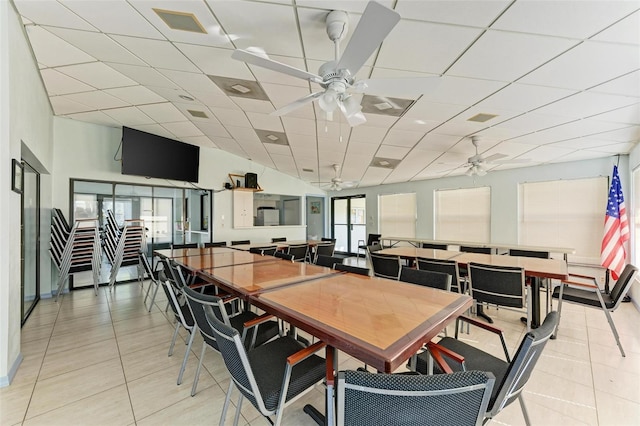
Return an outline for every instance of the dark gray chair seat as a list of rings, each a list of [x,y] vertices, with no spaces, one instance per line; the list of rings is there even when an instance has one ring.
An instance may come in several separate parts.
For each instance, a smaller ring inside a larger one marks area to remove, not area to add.
[[[401,271],[399,280],[405,282],[429,287],[449,291],[451,287],[451,275],[443,273],[415,269],[403,266]]]
[[[370,272],[369,268],[358,267],[356,266],[340,263],[334,265],[334,269],[337,270],[362,275],[369,276]]]

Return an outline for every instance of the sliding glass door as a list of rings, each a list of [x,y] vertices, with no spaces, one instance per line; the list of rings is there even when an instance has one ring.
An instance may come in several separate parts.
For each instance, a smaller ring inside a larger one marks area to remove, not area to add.
[[[336,241],[335,251],[339,253],[351,256],[356,256],[358,252],[358,245],[366,241],[366,199],[364,195],[355,195],[357,196],[335,197],[332,198],[332,234]]]

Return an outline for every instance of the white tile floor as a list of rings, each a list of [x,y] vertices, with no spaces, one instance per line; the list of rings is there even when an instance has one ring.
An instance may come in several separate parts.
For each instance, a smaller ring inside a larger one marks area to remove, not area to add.
[[[0,425],[75,425],[218,424],[229,377],[220,356],[209,349],[206,354],[197,395],[190,398],[190,390],[202,340],[196,340],[182,385],[176,386],[177,375],[186,345],[178,344],[172,358],[167,355],[173,328],[171,318],[164,314],[165,301],[160,298],[149,314],[142,302],[143,294],[138,283],[117,285],[113,292],[101,287],[98,297],[90,290],[76,291],[66,295],[57,303],[50,299],[40,301],[22,331],[22,352],[24,359],[12,384],[0,390]],[[558,340],[549,342],[531,379],[523,391],[533,425],[640,425],[640,315],[631,304],[625,303],[613,315],[628,357],[621,358],[602,311],[565,304]],[[323,408],[324,388],[317,386],[285,410],[284,425],[301,425],[314,424],[301,408],[308,402]],[[487,312],[495,318],[495,324],[505,330],[509,349],[514,352],[524,332],[517,313],[491,309]],[[462,337],[497,355],[502,351],[495,336],[476,330]],[[493,420],[492,424],[509,425],[525,424],[518,403],[508,407]],[[241,424],[260,425],[268,424],[246,400],[242,410]],[[341,353],[340,369],[359,367],[361,363]],[[227,424],[233,423],[230,411]]]

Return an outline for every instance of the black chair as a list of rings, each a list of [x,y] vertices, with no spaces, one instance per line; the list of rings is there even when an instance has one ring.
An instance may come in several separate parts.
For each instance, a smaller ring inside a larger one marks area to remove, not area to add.
[[[149,305],[148,312],[150,312],[153,306],[158,290],[161,285],[159,275],[160,269],[153,270],[151,266],[145,253],[141,249],[139,252],[139,258],[140,264],[142,268],[143,273],[150,279],[150,283],[145,294],[145,298],[143,299],[143,303],[145,303],[150,293],[152,287],[154,287],[151,299]]]
[[[622,356],[626,356],[621,344],[618,333],[610,313],[616,310],[631,286],[639,269],[628,263],[608,295],[601,291],[595,278],[581,275],[570,274],[570,276],[591,280],[593,283],[587,283],[575,281],[563,281],[560,286],[555,288],[552,297],[558,299],[558,317],[560,317],[563,301],[579,304],[589,307],[602,309],[606,317]],[[579,286],[582,288],[575,288],[570,286]]]
[[[204,243],[204,247],[206,248],[217,247],[226,247],[227,245],[226,241],[221,241],[219,242],[210,242]]]
[[[338,373],[337,394],[337,425],[342,426],[398,425],[417,426],[429,425],[448,426],[478,426],[482,425],[495,381],[494,374],[481,371],[467,371],[444,375],[431,375],[376,374],[360,371],[342,371]]]
[[[550,258],[550,253],[546,251],[538,251],[515,249],[509,249],[508,254],[510,256],[515,256],[535,258],[548,259]],[[549,290],[551,286],[549,280],[544,280],[547,281],[544,286],[546,293],[546,314],[551,310],[551,299],[549,296]],[[527,282],[532,289],[532,280],[536,278],[527,278]]]
[[[488,247],[484,247],[464,246],[460,246],[460,251],[462,252],[473,253],[488,254],[492,254],[492,248]]]
[[[401,267],[401,260],[399,256],[394,256],[382,255],[374,253],[369,254],[374,276],[396,280],[400,279],[399,278]]]
[[[340,263],[336,263],[333,267],[335,270],[347,272],[361,275],[368,276],[370,275],[370,271],[369,268],[358,267],[356,266]]]
[[[251,244],[250,240],[234,240],[236,241],[231,241],[231,246],[238,245],[240,245]]]
[[[447,244],[426,243],[424,243],[424,242],[420,244],[422,248],[430,249],[447,250],[448,247]]]
[[[247,352],[237,330],[221,322],[214,314],[213,309],[206,309],[206,316],[231,378],[219,424],[224,424],[232,392],[236,386],[240,393],[233,425],[238,424],[243,399],[245,396],[264,417],[275,415],[275,421],[270,423],[280,426],[284,407],[287,402],[311,388],[325,377],[325,360],[314,353],[327,346],[320,341],[306,348],[299,341],[289,336],[278,338]]]
[[[249,250],[250,253],[259,254],[264,256],[265,255],[273,255],[277,249],[277,247],[275,246],[266,246],[264,247],[251,247]]]
[[[183,249],[194,248],[198,248],[198,243],[188,243],[186,244],[171,244],[171,249]]]
[[[326,241],[336,243],[336,238],[331,238],[323,237],[322,236],[321,241]]]
[[[368,234],[368,239],[367,237],[366,245],[364,240],[359,240],[358,243],[358,247],[359,251],[364,250],[366,256],[367,248],[368,247],[375,243],[380,243],[381,234]]]
[[[191,393],[191,397],[195,395],[203,360],[207,346],[219,351],[213,332],[206,318],[205,310],[207,306],[212,307],[214,314],[224,323],[232,327],[242,334],[242,340],[246,348],[251,349],[255,346],[259,346],[272,339],[279,334],[279,327],[276,321],[269,320],[270,315],[260,316],[250,311],[245,311],[233,316],[229,317],[228,313],[229,309],[227,303],[234,301],[235,297],[220,298],[216,296],[203,294],[185,286],[184,293],[198,328],[203,339],[203,343]],[[258,328],[253,330],[248,334],[249,328],[244,325],[249,322],[253,322]]]
[[[403,266],[400,275],[399,280],[405,282],[429,287],[443,290],[450,291],[452,278],[449,274],[424,270],[421,270]]]
[[[329,242],[330,243],[318,244],[316,245],[314,249],[313,263],[316,263],[316,260],[317,256],[321,255],[326,256],[332,256],[334,255],[335,243]]]
[[[451,290],[456,292],[463,293],[466,291],[465,285],[465,281],[460,279],[460,274],[457,262],[454,260],[446,260],[418,257],[416,260],[417,269],[443,273],[451,275]]]
[[[285,260],[294,261],[294,256],[291,254],[286,253],[279,251],[274,251],[276,252],[272,255],[276,257],[276,258],[280,258]]]
[[[526,307],[527,317],[527,330],[531,330],[531,293],[526,291],[525,286],[525,276],[524,269],[520,267],[512,267],[488,265],[470,262],[468,266],[469,274],[470,295],[472,296],[479,308],[483,304],[489,304],[520,311]],[[490,323],[494,322],[482,311],[478,311],[478,315],[482,316]]]
[[[276,237],[271,239],[272,243],[281,242],[285,242],[287,241],[286,237]]]
[[[333,268],[335,264],[342,264],[344,259],[338,257],[321,255],[317,255],[315,259],[315,264],[319,266],[322,266],[326,267]]]
[[[522,391],[530,376],[546,344],[556,328],[558,321],[558,312],[552,311],[546,317],[543,323],[537,329],[529,331],[524,337],[512,360],[510,359],[502,331],[487,324],[464,317],[460,319],[499,335],[505,356],[505,360],[500,359],[455,338],[445,337],[436,344],[431,342],[427,344],[428,350],[435,362],[434,373],[450,373],[454,371],[480,370],[492,372],[495,377],[497,386],[493,388],[490,402],[485,416],[486,420],[493,418],[506,406],[518,398],[526,424],[531,425],[522,395]],[[429,355],[426,351],[418,355],[417,371],[426,373]]]
[[[287,254],[293,255],[293,260],[297,262],[305,262],[307,258],[309,248],[308,244],[297,244],[295,245],[289,245],[287,249]]]

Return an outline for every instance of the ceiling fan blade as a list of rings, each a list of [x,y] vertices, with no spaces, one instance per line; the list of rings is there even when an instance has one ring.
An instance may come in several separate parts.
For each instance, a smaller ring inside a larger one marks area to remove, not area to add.
[[[357,111],[350,113],[344,103],[345,102],[338,102],[338,106],[347,120],[347,121],[351,127],[355,127],[366,122],[366,118],[361,111],[361,107],[358,108]]]
[[[313,101],[322,95],[325,92],[315,92],[284,106],[277,110],[270,113],[270,115],[280,116],[284,115],[305,105]]]
[[[385,7],[370,0],[355,30],[335,69],[348,69],[352,76],[356,74],[375,50],[377,49],[390,32],[400,20],[400,15],[396,12]]]
[[[490,163],[494,161],[499,160],[503,158],[508,157],[508,155],[496,153],[482,159],[482,162],[486,163]]]
[[[426,93],[432,92],[440,82],[438,75],[432,77],[404,78],[374,79],[367,79],[358,81],[353,87],[352,91],[369,94],[370,95],[400,97],[401,98],[414,97]]]
[[[232,58],[254,65],[269,69],[274,71],[283,73],[301,79],[318,83],[322,83],[322,78],[317,75],[273,60],[255,53],[245,50],[237,49],[231,54]]]

